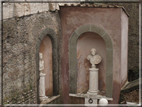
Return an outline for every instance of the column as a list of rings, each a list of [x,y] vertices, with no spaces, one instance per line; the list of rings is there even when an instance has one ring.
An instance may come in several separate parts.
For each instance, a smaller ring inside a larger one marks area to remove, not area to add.
[[[40,75],[39,86],[39,94],[40,100],[44,100],[49,97],[46,97],[45,92],[45,74],[41,72],[40,71]]]
[[[90,94],[97,95],[98,93],[98,70],[100,69],[96,68],[90,68],[89,71],[90,69],[89,78],[89,89],[87,93]]]

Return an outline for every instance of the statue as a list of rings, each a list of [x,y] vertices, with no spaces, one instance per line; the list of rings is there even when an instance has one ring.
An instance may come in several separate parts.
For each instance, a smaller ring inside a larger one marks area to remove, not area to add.
[[[96,64],[99,64],[100,63],[102,59],[100,55],[96,54],[96,50],[97,49],[93,48],[91,50],[91,55],[88,55],[87,58],[90,62],[92,64],[92,68],[96,68]]]
[[[40,77],[39,84],[39,93],[40,101],[43,101],[47,99],[48,98],[45,94],[45,74],[43,73],[44,67],[43,54],[41,53],[39,53],[39,59],[40,57],[39,64]]]
[[[44,69],[44,64],[43,57],[42,53],[39,53],[39,59],[40,57],[39,64],[39,70],[42,72]]]

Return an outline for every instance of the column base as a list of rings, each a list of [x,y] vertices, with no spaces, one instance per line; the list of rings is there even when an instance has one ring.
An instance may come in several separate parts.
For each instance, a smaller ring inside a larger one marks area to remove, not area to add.
[[[98,68],[89,68],[90,71],[98,71],[100,69]]]
[[[40,73],[40,77],[45,77],[43,76],[47,75],[41,72]]]
[[[40,96],[40,101],[43,101],[47,99],[49,97],[45,96]]]
[[[95,91],[88,90],[87,94],[92,95],[98,95],[99,90]]]

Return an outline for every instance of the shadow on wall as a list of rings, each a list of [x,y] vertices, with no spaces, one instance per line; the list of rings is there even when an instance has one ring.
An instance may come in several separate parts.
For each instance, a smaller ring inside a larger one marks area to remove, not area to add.
[[[44,64],[44,68],[43,73],[46,74],[45,77],[45,92],[46,96],[52,96],[53,94],[53,75],[52,70],[53,72],[52,67],[52,44],[51,40],[49,36],[45,36],[42,41],[41,43],[39,53],[40,51],[43,55]]]
[[[128,74],[128,81],[130,82],[135,80],[139,78],[139,68],[140,67],[136,66],[131,69],[129,69]]]

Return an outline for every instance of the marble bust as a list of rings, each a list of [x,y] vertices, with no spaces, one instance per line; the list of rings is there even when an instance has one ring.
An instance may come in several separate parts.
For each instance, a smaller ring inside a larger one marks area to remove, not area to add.
[[[39,70],[42,71],[44,70],[44,66],[43,55],[42,53],[39,53],[39,59],[40,57],[39,64]]]
[[[87,56],[87,58],[90,62],[92,66],[92,68],[96,68],[96,64],[99,64],[100,63],[102,59],[100,55],[96,54],[96,49],[94,48],[91,49],[91,54]]]

